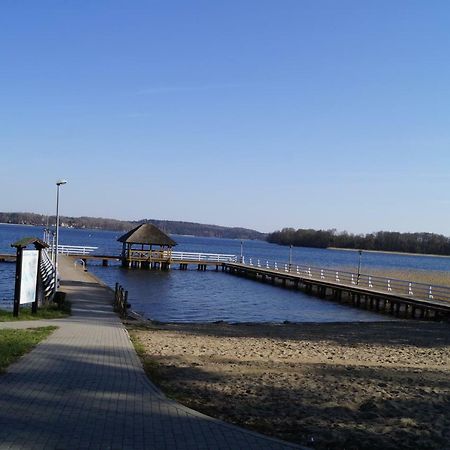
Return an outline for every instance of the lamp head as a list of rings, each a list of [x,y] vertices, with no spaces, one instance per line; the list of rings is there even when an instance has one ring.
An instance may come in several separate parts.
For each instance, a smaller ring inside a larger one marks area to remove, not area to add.
[[[58,186],[63,185],[67,183],[67,180],[63,179],[61,179],[57,181],[56,184]]]

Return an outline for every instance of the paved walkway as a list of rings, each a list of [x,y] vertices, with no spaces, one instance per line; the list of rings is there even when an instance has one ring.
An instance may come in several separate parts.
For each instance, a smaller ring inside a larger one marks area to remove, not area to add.
[[[61,289],[67,292],[72,305],[73,314],[70,318],[47,321],[0,324],[1,328],[35,327],[49,324],[59,326],[52,336],[8,369],[7,373],[0,376],[0,449],[218,449],[286,449],[299,447],[259,435],[205,416],[167,399],[148,381],[124,327],[111,308],[112,292],[79,268],[75,269],[70,261],[62,259],[61,270],[63,281]]]

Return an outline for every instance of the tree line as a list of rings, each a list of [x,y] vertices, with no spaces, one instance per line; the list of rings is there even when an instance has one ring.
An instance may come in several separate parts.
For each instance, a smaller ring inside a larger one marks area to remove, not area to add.
[[[335,229],[325,230],[301,229],[285,228],[281,230],[269,233],[267,237],[268,242],[284,245],[290,245],[306,247],[325,248],[331,247],[368,250],[383,251],[444,255],[450,255],[450,238],[443,235],[425,232],[409,233],[405,233],[386,231],[382,231],[366,234],[353,234],[346,232],[337,232]]]
[[[84,216],[78,217],[60,216],[60,226],[65,227],[75,228],[98,229],[116,231],[128,231],[142,223],[151,223],[166,233],[209,237],[213,237],[237,239],[265,239],[266,235],[255,230],[237,227],[228,227],[216,225],[201,224],[191,222],[150,219],[143,219],[135,221],[126,221],[114,219]],[[56,222],[55,214],[49,216],[40,214],[23,212],[0,212],[0,223],[21,224],[48,227],[54,227]]]

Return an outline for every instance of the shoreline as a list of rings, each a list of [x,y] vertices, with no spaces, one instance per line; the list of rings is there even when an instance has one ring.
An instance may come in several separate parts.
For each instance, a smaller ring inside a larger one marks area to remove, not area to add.
[[[450,255],[429,254],[419,253],[402,252],[396,251],[373,250],[359,249],[348,248],[330,247],[326,247],[327,250],[346,251],[355,252],[359,252],[360,250],[364,253],[378,253],[398,255],[403,256],[401,255],[408,256],[425,257],[446,258],[450,258]]]

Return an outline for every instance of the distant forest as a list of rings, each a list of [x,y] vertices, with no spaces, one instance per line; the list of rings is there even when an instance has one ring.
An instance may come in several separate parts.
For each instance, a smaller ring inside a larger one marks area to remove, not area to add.
[[[345,232],[338,232],[334,229],[328,230],[322,230],[285,228],[280,231],[276,231],[268,234],[267,239],[268,242],[284,245],[290,245],[306,247],[325,248],[329,247],[370,250],[443,255],[450,255],[450,238],[442,235],[430,233],[406,233],[382,231],[363,235],[352,234]]]
[[[264,240],[266,235],[257,231],[249,229],[236,227],[228,227],[188,222],[150,219],[144,219],[136,221],[124,221],[113,219],[90,217],[74,217],[60,216],[60,223],[62,227],[97,229],[116,231],[128,231],[133,228],[142,223],[152,223],[166,233],[171,234],[192,235],[196,236],[238,239],[259,239]],[[10,213],[0,212],[0,223],[21,224],[41,226],[54,226],[56,221],[55,216],[48,216],[39,214],[16,212]]]

